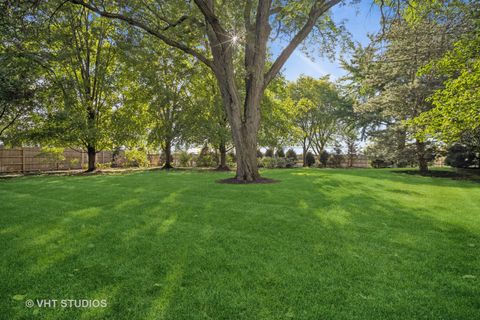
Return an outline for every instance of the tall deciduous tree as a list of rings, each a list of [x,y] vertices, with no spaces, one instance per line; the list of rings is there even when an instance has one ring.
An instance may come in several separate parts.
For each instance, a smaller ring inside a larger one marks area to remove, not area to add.
[[[37,39],[38,22],[27,15],[27,8],[23,6],[14,6],[8,2],[2,2],[0,6],[0,139],[7,144],[21,144],[26,132],[31,124],[34,113],[44,92],[51,84],[44,76],[42,66],[26,53],[37,47],[37,43],[33,41]]]
[[[293,51],[316,29],[316,35],[326,36],[323,44],[331,49],[333,37],[327,37],[339,30],[332,27],[331,20],[321,19],[331,7],[341,2],[341,0],[305,0],[292,2],[265,0],[253,0],[217,2],[213,0],[194,0],[194,6],[191,2],[175,1],[162,1],[145,3],[141,1],[132,1],[110,5],[103,1],[69,0],[108,18],[118,19],[143,30],[161,40],[166,44],[196,58],[211,69],[217,80],[225,110],[231,127],[233,140],[236,150],[237,171],[236,178],[243,181],[253,181],[259,178],[256,155],[257,145],[257,134],[260,127],[261,110],[260,105],[265,89],[280,70]],[[273,28],[278,35],[291,36],[289,42],[270,66],[266,66],[268,42]],[[241,71],[237,72],[234,59],[241,49],[244,62]]]
[[[442,76],[445,80],[442,86],[436,90],[428,100],[434,105],[432,109],[419,115],[412,123],[417,125],[424,129],[418,134],[439,138],[448,143],[460,140],[465,133],[474,135],[480,133],[480,32],[480,4],[476,4],[476,11],[473,5],[471,12],[469,9],[468,19],[471,30],[464,30],[459,40],[454,43],[454,47],[439,59],[427,64],[420,72],[425,76],[432,74]],[[480,135],[476,138],[480,140]]]
[[[51,16],[45,24],[49,29],[44,32],[39,40],[44,46],[36,54],[49,69],[48,76],[56,86],[56,90],[51,90],[41,115],[41,120],[32,139],[62,146],[81,147],[86,149],[88,157],[88,171],[96,170],[96,153],[105,148],[111,146],[111,118],[114,105],[118,102],[115,83],[118,69],[114,66],[117,55],[116,44],[114,40],[115,28],[112,21],[102,19],[85,8],[71,5],[65,5]]]
[[[21,57],[14,57],[7,53],[1,51],[0,62],[0,139],[5,140],[6,137],[9,141],[15,140],[14,133],[8,135],[8,130],[28,123],[30,114],[36,106],[37,102],[34,95],[39,92],[43,85],[39,80],[39,75],[35,67],[37,67],[26,59]],[[12,130],[18,134],[19,130]]]
[[[204,67],[199,70],[195,75],[192,75],[193,84],[190,91],[193,101],[192,111],[187,117],[189,124],[188,129],[184,131],[183,140],[200,145],[206,142],[214,146],[219,155],[217,171],[226,171],[230,170],[227,164],[227,152],[232,149],[232,141],[230,128],[216,80],[212,74]]]
[[[152,50],[145,45],[133,51],[135,60],[143,62],[136,66],[135,70],[136,80],[139,84],[137,88],[141,93],[140,103],[146,103],[150,117],[149,142],[161,148],[165,162],[163,168],[168,169],[172,168],[172,149],[175,144],[180,142],[182,137],[189,128],[189,122],[194,104],[192,93],[194,89],[193,75],[199,72],[197,66],[198,62],[187,59],[171,49],[157,42],[151,44],[157,53],[152,60],[151,54]]]
[[[336,137],[340,133],[343,126],[347,125],[348,119],[352,112],[351,105],[342,95],[337,87],[326,78],[318,79],[304,76],[299,78],[296,82],[291,84],[289,88],[291,98],[296,104],[297,111],[296,122],[298,127],[302,133],[302,142],[304,158],[309,148],[312,148],[318,157],[325,148],[327,144],[333,142]]]

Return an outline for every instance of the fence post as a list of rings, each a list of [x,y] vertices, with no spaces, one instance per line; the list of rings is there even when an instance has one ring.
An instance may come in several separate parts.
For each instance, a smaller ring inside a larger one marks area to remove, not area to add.
[[[25,152],[23,147],[21,148],[22,162],[22,173],[25,173]]]

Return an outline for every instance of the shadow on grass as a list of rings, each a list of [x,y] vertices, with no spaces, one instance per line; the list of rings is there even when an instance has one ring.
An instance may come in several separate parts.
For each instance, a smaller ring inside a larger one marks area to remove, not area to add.
[[[447,178],[455,180],[463,180],[475,182],[480,183],[480,169],[458,169],[454,171],[452,170],[436,170],[432,169],[434,170],[429,170],[429,172],[425,174],[421,174],[418,170],[396,170],[392,172],[413,175],[417,175],[436,178]]]
[[[7,318],[29,318],[35,310],[25,308],[22,303],[11,299],[14,294],[25,294],[27,298],[68,298],[107,299],[108,307],[104,309],[40,309],[37,317],[56,319],[78,318],[127,319],[203,319],[207,318],[270,319],[302,319],[335,318],[344,319],[387,318],[391,319],[420,318],[471,319],[480,309],[475,297],[479,296],[478,279],[480,274],[478,252],[480,241],[478,232],[442,218],[455,204],[439,209],[413,200],[426,194],[423,184],[437,186],[435,181],[423,181],[406,190],[400,187],[410,179],[423,179],[383,172],[383,178],[376,174],[336,171],[293,170],[280,172],[268,171],[272,178],[281,178],[283,183],[239,188],[216,184],[215,180],[226,175],[156,172],[118,176],[104,176],[26,180],[2,189],[0,195],[10,202],[2,204],[2,226],[0,237],[3,249],[1,267],[1,307]],[[464,275],[476,275],[477,279],[464,279]],[[398,185],[390,183],[391,176]]]

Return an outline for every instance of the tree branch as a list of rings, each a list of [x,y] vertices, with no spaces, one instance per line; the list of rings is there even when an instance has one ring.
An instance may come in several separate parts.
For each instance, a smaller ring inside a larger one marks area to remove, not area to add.
[[[307,20],[305,24],[298,32],[293,38],[290,43],[286,46],[277,58],[271,67],[265,75],[264,86],[266,87],[280,70],[293,52],[298,46],[308,35],[311,31],[315,25],[318,19],[321,15],[327,11],[332,7],[340,2],[342,0],[332,0],[328,1],[322,0],[316,0],[312,6]]]
[[[132,26],[139,28],[156,37],[162,41],[166,44],[170,46],[178,49],[188,54],[193,56],[202,62],[207,66],[213,70],[213,62],[201,53],[183,44],[168,37],[147,25],[146,24],[127,16],[102,10],[92,5],[81,0],[69,0],[71,3],[83,6],[88,9],[104,17],[113,19],[117,19],[125,22]],[[179,19],[175,25],[177,25],[186,19]]]

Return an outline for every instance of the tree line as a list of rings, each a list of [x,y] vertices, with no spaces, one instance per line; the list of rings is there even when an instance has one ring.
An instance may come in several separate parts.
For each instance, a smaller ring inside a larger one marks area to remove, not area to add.
[[[88,170],[95,170],[95,155],[99,150],[124,148],[147,150],[162,150],[166,169],[171,167],[172,148],[211,145],[219,152],[219,169],[227,169],[227,152],[235,150],[236,178],[245,182],[259,179],[257,153],[259,146],[281,149],[286,146],[302,146],[304,166],[308,152],[313,152],[321,164],[328,147],[356,154],[359,139],[368,139],[367,153],[379,162],[400,166],[416,164],[423,173],[428,169],[428,162],[442,149],[452,146],[470,155],[471,162],[478,161],[479,139],[478,5],[473,1],[378,1],[382,14],[382,30],[371,38],[371,43],[365,47],[352,43],[342,25],[335,25],[329,17],[329,9],[343,1],[298,1],[254,0],[217,2],[212,0],[180,1],[158,1],[151,5],[139,0],[127,3],[72,0],[68,1],[8,1],[1,5],[0,82],[0,140],[9,145],[34,144],[79,148],[87,151],[89,160]],[[332,55],[338,49],[333,43],[354,52],[341,63],[349,75],[334,83],[327,77],[316,79],[304,75],[293,82],[286,81],[281,70],[288,57],[303,43],[310,50]],[[274,58],[268,46],[279,37],[288,39],[286,47]],[[343,3],[354,11],[354,4]]]

